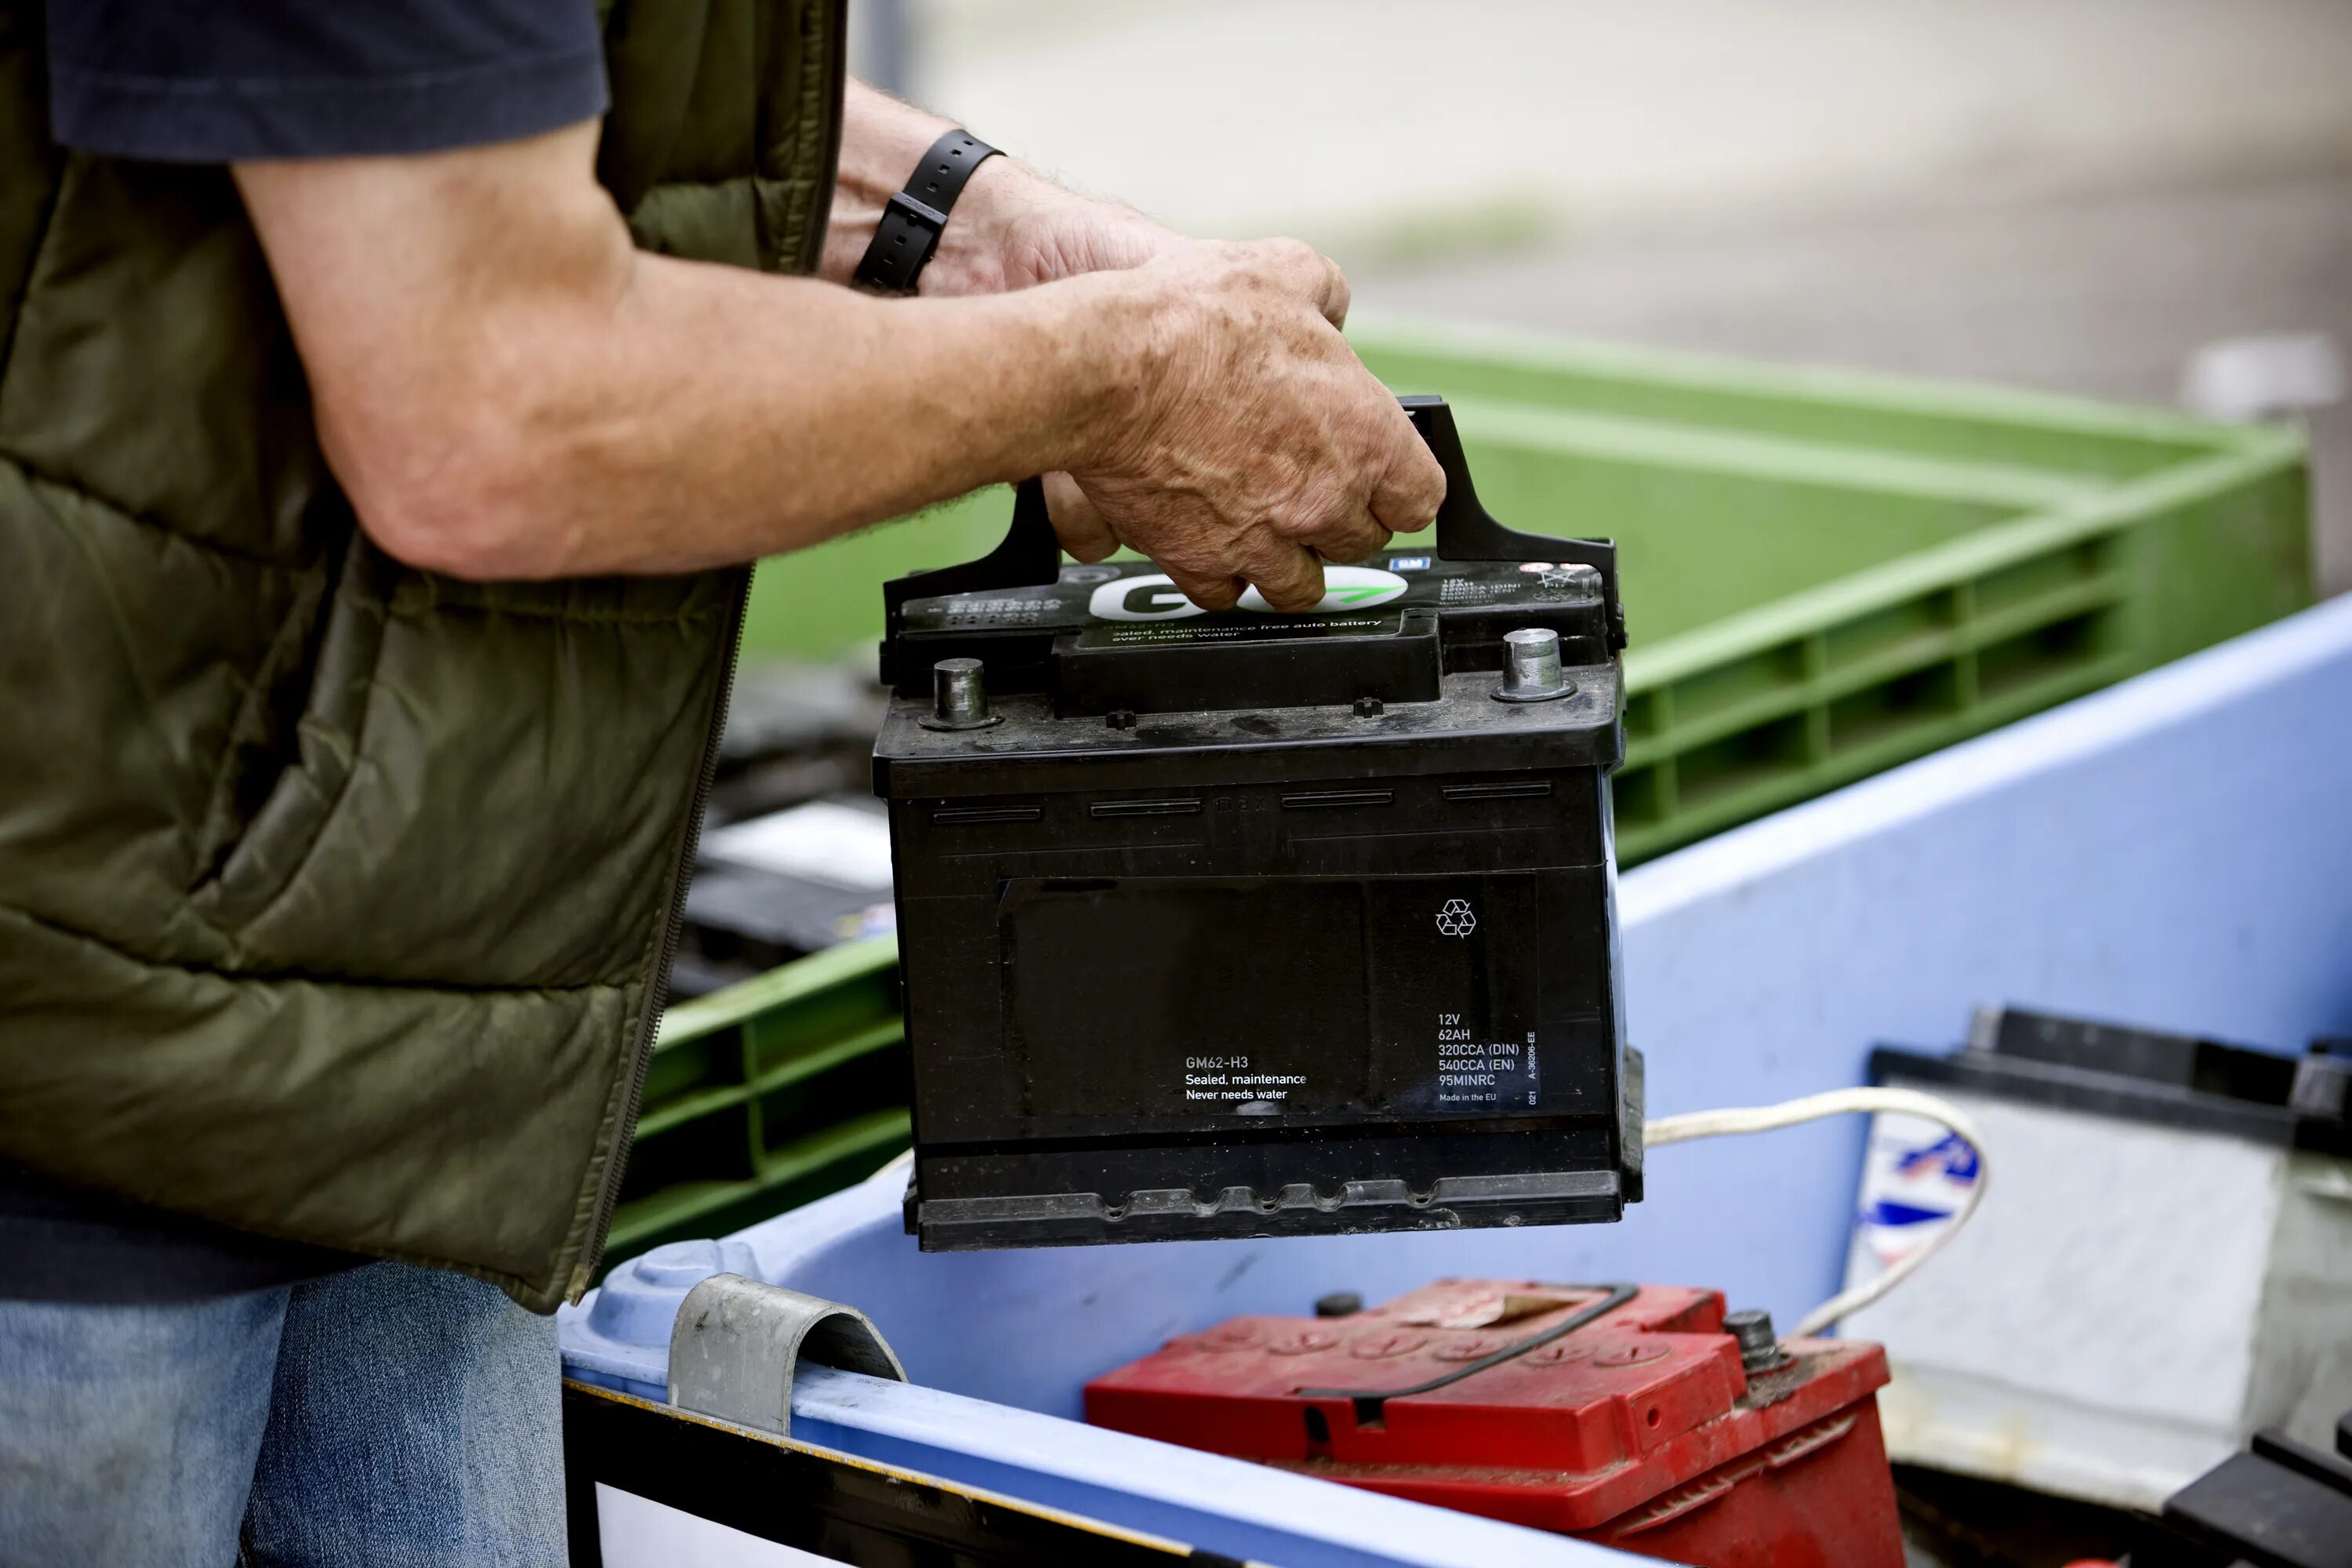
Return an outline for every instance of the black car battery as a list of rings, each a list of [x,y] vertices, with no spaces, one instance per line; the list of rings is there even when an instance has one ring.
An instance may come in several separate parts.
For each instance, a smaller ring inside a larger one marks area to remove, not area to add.
[[[1433,551],[1391,548],[1366,566],[1330,566],[1317,610],[1284,616],[1248,594],[1234,612],[1202,613],[1147,562],[1063,565],[1039,486],[1020,486],[1007,538],[982,560],[887,584],[883,679],[894,691],[875,750],[875,788],[887,802],[915,1105],[907,1224],[926,1249],[1614,1221],[1641,1193],[1642,1066],[1622,1037],[1608,776],[1622,755],[1622,619],[1612,545],[1509,531],[1479,507],[1449,410],[1440,398],[1403,400],[1448,478]]]

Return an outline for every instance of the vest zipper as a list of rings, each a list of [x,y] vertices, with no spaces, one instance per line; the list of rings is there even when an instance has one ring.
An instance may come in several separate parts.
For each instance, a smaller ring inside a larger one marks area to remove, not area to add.
[[[606,1245],[656,1046],[658,1024],[668,995],[670,969],[682,933],[685,896],[696,856],[703,816],[719,763],[720,737],[731,702],[751,574],[747,566],[734,595],[725,670],[713,719],[705,738],[701,765],[677,863],[673,868],[673,895],[639,1026],[630,1087],[601,1181],[597,1210],[590,1238],[592,1244],[564,1292],[574,1305],[582,1299]],[[824,100],[835,106],[830,118],[821,174],[816,184],[822,204],[804,242],[799,272],[813,273],[821,258],[830,197],[835,180],[843,120],[838,109],[846,85],[845,0],[830,0],[823,64]]]
[[[655,970],[647,984],[645,1006],[639,1021],[630,1086],[601,1180],[598,1205],[589,1248],[568,1285],[565,1295],[574,1305],[580,1301],[604,1253],[657,1040],[659,1021],[667,1005],[671,967],[682,933],[686,893],[695,863],[702,821],[720,756],[720,743],[737,674],[751,577],[747,567],[735,592],[730,617],[725,669],[710,724],[707,730],[687,825],[670,881],[672,890]]]

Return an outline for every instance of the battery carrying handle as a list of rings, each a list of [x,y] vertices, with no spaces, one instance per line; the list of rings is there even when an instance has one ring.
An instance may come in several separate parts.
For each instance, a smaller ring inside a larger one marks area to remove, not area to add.
[[[1445,475],[1448,489],[1435,518],[1435,551],[1441,558],[1458,561],[1517,562],[1546,559],[1592,567],[1601,576],[1612,650],[1623,647],[1625,637],[1613,543],[1606,540],[1561,538],[1511,530],[1496,521],[1480,505],[1451,411],[1442,395],[1408,394],[1399,401]],[[957,565],[908,574],[884,583],[887,636],[898,635],[904,605],[911,601],[967,593],[1049,584],[1056,580],[1062,556],[1039,478],[1017,484],[1013,518],[1004,538],[986,555]]]
[[[1479,501],[1451,410],[1444,397],[1433,395],[1405,395],[1399,401],[1444,472],[1448,489],[1434,521],[1436,554],[1446,560],[1492,562],[1552,561],[1591,567],[1601,578],[1612,652],[1623,648],[1626,641],[1614,544],[1609,540],[1565,538],[1511,530],[1493,518]]]

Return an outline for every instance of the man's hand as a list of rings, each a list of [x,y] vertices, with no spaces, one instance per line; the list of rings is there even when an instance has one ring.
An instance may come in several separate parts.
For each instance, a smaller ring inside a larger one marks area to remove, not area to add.
[[[1076,479],[1060,471],[1045,475],[1049,509],[1065,548],[1081,560],[1099,560],[1123,543],[1151,556],[1194,601],[1209,608],[1228,608],[1253,582],[1276,609],[1308,609],[1322,597],[1321,560],[1359,561],[1384,545],[1392,531],[1422,527],[1443,497],[1443,479],[1395,405],[1339,339],[1349,292],[1335,266],[1292,241],[1223,247],[1192,242],[1129,206],[1066,190],[1008,155],[988,158],[970,177],[917,290],[924,298],[995,294],[1094,273],[1159,267],[1149,285],[1172,317],[1159,380],[1137,410],[1129,446]],[[846,279],[870,239],[884,203],[949,122],[853,82],[848,92],[843,169],[827,247],[826,274]],[[1182,480],[1171,480],[1171,461],[1190,465]]]
[[[1176,350],[1134,454],[1088,470],[1087,482],[1063,472],[1045,475],[1049,512],[1066,550],[1082,561],[1099,561],[1123,543],[1151,557],[1194,602],[1212,609],[1228,608],[1253,582],[1274,609],[1307,610],[1323,596],[1321,561],[1359,562],[1385,545],[1392,531],[1424,525],[1443,497],[1443,479],[1416,440],[1401,458],[1385,446],[1411,426],[1340,339],[1349,296],[1337,267],[1294,241],[1226,247],[1192,242],[1127,206],[1068,192],[1001,155],[982,164],[964,194],[982,198],[957,246],[944,247],[921,277],[920,294],[980,295],[1158,263],[1172,302],[1205,312],[1204,320],[1171,326]],[[1254,381],[1291,384],[1262,389],[1265,405],[1293,414],[1278,435],[1258,421],[1238,440]],[[1179,449],[1202,465],[1195,485],[1179,489],[1154,476]],[[1240,342],[1278,343],[1244,367],[1219,363]],[[1370,467],[1344,474],[1334,467],[1353,462]],[[1318,408],[1320,417],[1297,418],[1301,407]]]
[[[1251,584],[1276,610],[1309,610],[1324,596],[1323,561],[1359,562],[1386,545],[1391,534],[1425,526],[1444,498],[1444,477],[1396,400],[1359,362],[1336,328],[1347,312],[1347,286],[1336,265],[1295,240],[1247,244],[1192,243],[1143,265],[1134,274],[1162,311],[1152,381],[1106,448],[1056,484],[1055,524],[1066,548],[1081,560],[1099,560],[1122,542],[1151,557],[1195,605],[1228,609]]]

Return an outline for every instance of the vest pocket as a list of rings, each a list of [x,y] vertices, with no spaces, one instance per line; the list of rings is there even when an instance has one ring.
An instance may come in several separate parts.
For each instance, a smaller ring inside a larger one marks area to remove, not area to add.
[[[384,564],[385,578],[346,572],[331,611],[310,703],[298,727],[298,762],[282,774],[209,892],[244,969],[404,984],[498,989],[625,985],[642,979],[659,935],[725,674],[726,641],[747,573],[535,584],[467,584],[404,570],[360,542],[354,552]]]
[[[276,742],[284,761],[242,827],[232,838],[225,830],[239,815],[236,801],[241,781],[265,767],[270,742],[240,734],[216,794],[207,836],[225,847],[208,858],[215,868],[192,889],[191,903],[197,912],[236,939],[243,927],[264,912],[295,879],[311,856],[327,818],[349,784],[361,751],[361,730],[383,643],[388,590],[396,568],[354,531],[323,612],[309,682],[289,739]],[[257,727],[271,730],[265,710],[277,706],[266,690],[256,692]]]

